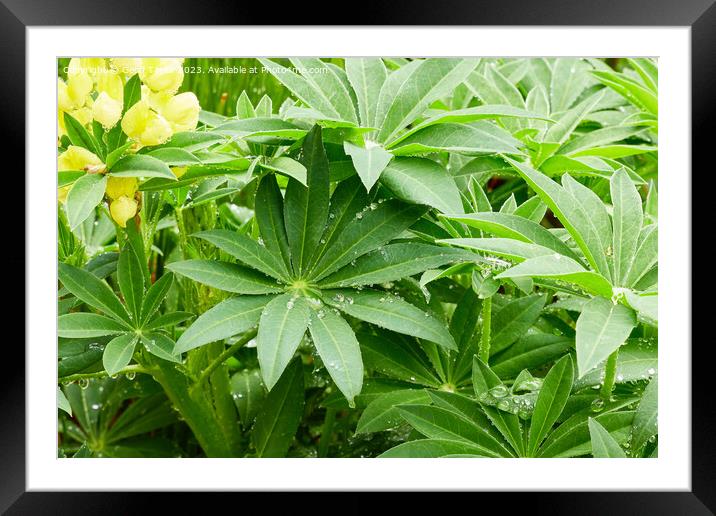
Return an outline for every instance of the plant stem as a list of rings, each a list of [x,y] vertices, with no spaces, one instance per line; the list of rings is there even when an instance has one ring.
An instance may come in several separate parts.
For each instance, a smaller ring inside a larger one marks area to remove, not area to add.
[[[605,401],[609,401],[615,383],[616,373],[616,367],[619,350],[617,349],[607,358],[604,381],[600,393],[601,398]]]
[[[491,322],[491,311],[492,303],[491,296],[483,300],[482,311],[482,332],[479,347],[479,358],[486,364],[488,364],[490,353]]]
[[[197,380],[197,384],[202,384],[211,374],[219,366],[227,359],[257,335],[257,330],[253,329],[246,333],[235,343],[224,351],[215,359],[210,363]]]
[[[333,426],[335,422],[336,410],[332,408],[327,408],[323,426],[321,432],[321,436],[318,445],[317,454],[319,458],[326,458],[332,432]]]
[[[68,383],[84,379],[101,378],[111,376],[104,370],[92,373],[78,373],[62,377],[58,379],[59,383]],[[140,365],[129,365],[112,376],[130,373],[138,373],[151,374],[150,372]]]

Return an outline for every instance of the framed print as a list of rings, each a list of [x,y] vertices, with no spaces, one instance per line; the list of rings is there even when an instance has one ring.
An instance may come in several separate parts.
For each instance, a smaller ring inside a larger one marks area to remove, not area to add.
[[[583,11],[554,1],[535,6],[516,2],[474,7],[458,1],[451,6],[357,15],[350,26],[243,26],[253,6],[235,20],[216,19],[185,4],[174,4],[169,19],[159,5],[143,6],[141,26],[127,5],[110,23],[79,2],[59,7],[4,2],[2,38],[12,76],[5,88],[8,145],[20,148],[25,134],[25,255],[9,235],[20,226],[8,220],[7,276],[25,264],[26,350],[8,351],[3,424],[1,506],[12,514],[34,513],[53,503],[55,512],[131,511],[142,491],[530,491],[514,501],[529,508],[539,499],[561,514],[578,505],[590,511],[711,514],[714,501],[708,347],[692,343],[691,204],[692,158],[708,152],[716,10],[710,3],[601,5]]]

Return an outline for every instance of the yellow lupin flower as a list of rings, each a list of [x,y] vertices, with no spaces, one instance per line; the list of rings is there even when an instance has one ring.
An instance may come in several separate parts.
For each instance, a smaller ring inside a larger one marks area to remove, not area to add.
[[[184,75],[183,68],[183,59],[179,58],[146,58],[142,60],[142,67],[139,72],[142,82],[148,86],[153,92],[166,91],[173,93],[177,91],[182,84]]]
[[[85,105],[94,85],[93,79],[81,65],[79,59],[74,58],[70,60],[67,73],[67,90],[66,88],[67,98],[72,102],[72,108],[79,108]]]
[[[110,205],[110,213],[112,217],[121,227],[125,228],[128,220],[135,216],[138,205],[135,200],[126,196],[122,196],[117,199],[112,201]]]
[[[58,188],[58,200],[61,204],[65,204],[67,199],[67,196],[71,187],[71,185],[67,185],[62,187]]]
[[[84,170],[88,167],[102,165],[102,162],[98,156],[86,149],[78,146],[70,145],[67,150],[58,156],[58,171],[79,170]]]
[[[137,73],[141,70],[142,66],[142,59],[138,58],[111,58],[110,60],[112,65],[118,72],[127,76],[131,76]]]
[[[92,110],[92,115],[93,119],[99,122],[103,126],[105,130],[108,130],[115,126],[122,116],[122,112],[123,106],[122,102],[113,98],[105,92],[101,92],[95,100]]]
[[[191,92],[187,92],[174,96],[167,101],[160,112],[170,123],[174,132],[186,131],[190,131],[195,129],[197,125],[201,108],[198,100],[195,94]]]
[[[124,84],[120,75],[116,71],[108,69],[108,70],[97,78],[97,86],[96,88],[99,93],[105,93],[113,99],[122,102],[123,100],[123,96]]]
[[[107,180],[106,190],[105,192],[109,198],[114,200],[124,196],[132,198],[137,190],[138,186],[137,178],[133,177],[119,177],[109,176]]]
[[[121,126],[123,131],[131,138],[144,146],[149,146],[158,145],[164,142],[172,136],[172,130],[170,124],[165,118],[151,109],[146,100],[141,100],[136,103],[127,111],[122,119]]]
[[[79,65],[83,71],[87,73],[92,78],[94,82],[97,82],[101,76],[105,75],[108,69],[107,63],[105,58],[79,58]]]

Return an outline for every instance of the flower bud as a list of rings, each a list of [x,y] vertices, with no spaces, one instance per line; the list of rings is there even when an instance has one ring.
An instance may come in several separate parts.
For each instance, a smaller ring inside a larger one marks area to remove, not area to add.
[[[66,202],[67,196],[69,191],[71,187],[71,185],[68,185],[58,188],[58,200],[61,204],[65,204]]]
[[[175,96],[168,100],[161,111],[162,114],[170,123],[174,132],[194,130],[197,125],[201,108],[198,100],[195,94],[191,92],[186,92]]]
[[[139,58],[113,58],[110,60],[112,65],[118,72],[127,76],[131,76],[139,72],[142,66],[142,60]]]
[[[138,182],[136,177],[121,177],[109,176],[107,180],[106,189],[106,194],[109,198],[114,200],[124,196],[132,199],[137,190]]]
[[[126,227],[126,222],[133,217],[134,217],[137,212],[137,202],[133,199],[126,196],[122,196],[117,199],[112,201],[110,205],[110,213],[115,222],[119,225],[124,228]]]
[[[107,130],[112,129],[121,118],[123,105],[120,101],[114,99],[104,92],[101,92],[93,104],[92,113],[93,119],[97,121]]]
[[[164,117],[151,110],[146,100],[141,100],[133,105],[125,114],[122,120],[121,125],[122,129],[128,136],[142,145],[147,146],[159,145],[171,137],[172,133],[171,126]]]
[[[182,84],[184,75],[182,64],[184,59],[166,58],[146,58],[142,60],[142,68],[140,71],[140,78],[153,92],[163,91],[176,92]]]
[[[74,58],[70,60],[67,75],[67,88],[66,92],[74,108],[78,108],[84,106],[94,86],[94,82],[92,78],[80,65],[79,59]]]
[[[70,145],[67,150],[58,156],[58,171],[77,170],[85,170],[86,167],[96,165],[102,165],[101,159],[88,150],[82,147]]]
[[[113,70],[108,70],[97,78],[97,90],[100,94],[105,93],[113,99],[121,103],[123,100],[123,94],[124,86],[120,75]]]
[[[122,116],[122,103],[103,92],[101,92],[92,105],[92,118],[100,123],[107,130],[115,126]]]

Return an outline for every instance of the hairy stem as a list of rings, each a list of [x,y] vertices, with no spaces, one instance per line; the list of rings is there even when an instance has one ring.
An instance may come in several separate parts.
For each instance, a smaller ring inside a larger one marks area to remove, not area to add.
[[[104,370],[91,373],[78,373],[58,378],[59,383],[68,383],[84,379],[102,378],[110,376],[108,372]],[[118,375],[123,375],[129,373],[136,373],[151,374],[150,372],[140,365],[129,365],[115,374]]]
[[[479,358],[486,364],[488,364],[490,353],[491,320],[491,313],[492,303],[491,296],[483,300],[482,309],[482,330],[479,347]]]
[[[257,330],[253,329],[246,333],[235,343],[225,350],[209,364],[199,377],[197,381],[198,385],[202,383],[211,375],[213,371],[234,354],[242,347],[257,335]]]
[[[610,397],[615,384],[616,374],[616,367],[619,350],[617,349],[607,358],[604,381],[601,388],[600,395],[604,401],[608,401]]]

